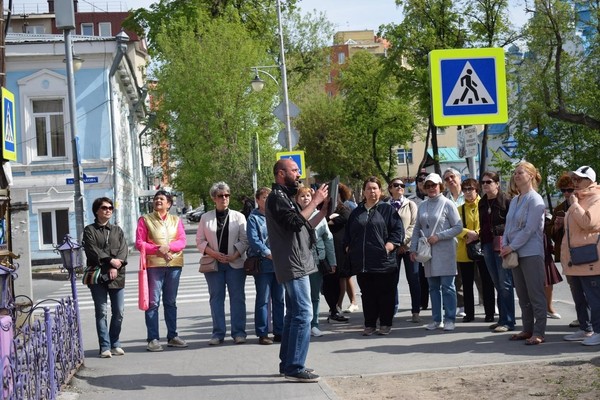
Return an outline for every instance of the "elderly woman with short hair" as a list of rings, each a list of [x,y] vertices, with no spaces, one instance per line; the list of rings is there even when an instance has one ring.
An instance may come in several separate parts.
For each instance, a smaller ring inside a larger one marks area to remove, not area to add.
[[[230,187],[224,182],[217,182],[210,188],[210,195],[215,204],[215,209],[203,214],[199,223],[196,239],[197,247],[202,255],[215,259],[217,263],[217,271],[204,273],[209,291],[209,298],[213,328],[209,345],[218,345],[223,342],[226,334],[225,313],[225,292],[227,288],[230,300],[231,332],[235,344],[241,344],[246,342],[246,334],[245,273],[243,266],[248,243],[246,231],[246,219],[242,213],[229,209]]]

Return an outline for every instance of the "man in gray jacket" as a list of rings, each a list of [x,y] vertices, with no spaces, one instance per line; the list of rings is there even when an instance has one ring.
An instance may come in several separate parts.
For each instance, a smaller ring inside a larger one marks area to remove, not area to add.
[[[304,366],[310,341],[310,324],[312,317],[312,304],[310,296],[310,285],[308,275],[317,272],[312,253],[314,242],[313,228],[325,217],[328,203],[328,190],[325,184],[315,191],[311,202],[301,211],[294,199],[299,183],[300,174],[297,164],[291,159],[280,159],[273,168],[275,182],[267,199],[265,214],[275,272],[278,281],[284,285],[286,310],[279,357],[281,361],[279,369],[286,379],[298,382],[317,382],[320,377]],[[308,219],[321,202],[324,207],[309,221]]]

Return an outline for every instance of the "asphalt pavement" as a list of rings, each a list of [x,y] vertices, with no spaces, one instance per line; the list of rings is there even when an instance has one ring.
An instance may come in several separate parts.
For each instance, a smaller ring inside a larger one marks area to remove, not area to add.
[[[361,337],[363,319],[361,311],[349,314],[350,324],[330,324],[326,322],[327,312],[325,301],[321,299],[320,327],[325,333],[324,337],[312,338],[307,363],[323,378],[317,383],[295,383],[287,381],[278,374],[278,345],[259,345],[253,327],[254,282],[251,277],[247,279],[246,288],[248,343],[236,346],[229,336],[221,346],[208,346],[211,332],[211,320],[206,281],[198,271],[199,253],[194,247],[195,231],[193,225],[188,227],[188,247],[185,252],[185,265],[178,298],[178,314],[179,335],[190,343],[187,349],[168,348],[164,337],[166,330],[161,318],[160,328],[165,351],[158,353],[147,352],[144,313],[137,309],[137,266],[140,256],[135,252],[130,255],[127,278],[125,315],[121,339],[126,355],[109,359],[99,359],[94,322],[93,304],[87,288],[79,284],[79,292],[85,352],[85,363],[61,394],[60,399],[175,399],[179,400],[204,399],[339,399],[327,384],[327,377],[374,375],[394,373],[406,374],[422,371],[438,370],[442,376],[460,367],[513,363],[526,363],[559,360],[588,360],[598,355],[598,347],[587,347],[577,343],[563,341],[561,337],[575,331],[567,326],[576,316],[566,280],[555,286],[554,302],[556,310],[563,316],[560,320],[549,319],[545,344],[530,346],[508,340],[511,333],[492,333],[485,322],[482,307],[476,309],[476,321],[469,323],[457,322],[455,332],[427,331],[423,327],[432,320],[430,310],[422,311],[422,324],[410,323],[410,298],[405,278],[401,272],[400,295],[400,310],[395,318],[392,333],[388,336]],[[52,297],[67,296],[70,291],[68,282],[60,283]]]

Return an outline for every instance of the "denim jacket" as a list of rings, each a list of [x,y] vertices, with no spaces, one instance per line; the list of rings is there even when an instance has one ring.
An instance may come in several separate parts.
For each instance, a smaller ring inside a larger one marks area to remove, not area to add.
[[[247,256],[261,256],[261,262],[260,273],[273,273],[274,271],[272,259],[264,258],[272,254],[269,246],[269,242],[265,215],[260,212],[259,209],[253,209],[248,218],[246,232],[249,246],[247,252]]]

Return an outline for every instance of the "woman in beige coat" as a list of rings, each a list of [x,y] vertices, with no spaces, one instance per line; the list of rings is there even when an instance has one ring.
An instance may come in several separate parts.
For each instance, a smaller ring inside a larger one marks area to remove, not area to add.
[[[573,279],[578,280],[582,287],[591,312],[591,321],[593,329],[593,333],[581,331],[582,344],[590,346],[600,345],[600,261],[597,256],[583,263],[575,263],[569,250],[587,245],[596,245],[596,255],[600,254],[600,187],[596,183],[596,173],[590,166],[582,166],[570,174],[575,188],[574,194],[571,198],[571,204],[565,217],[565,234],[563,238],[561,249],[561,263],[565,274]]]

